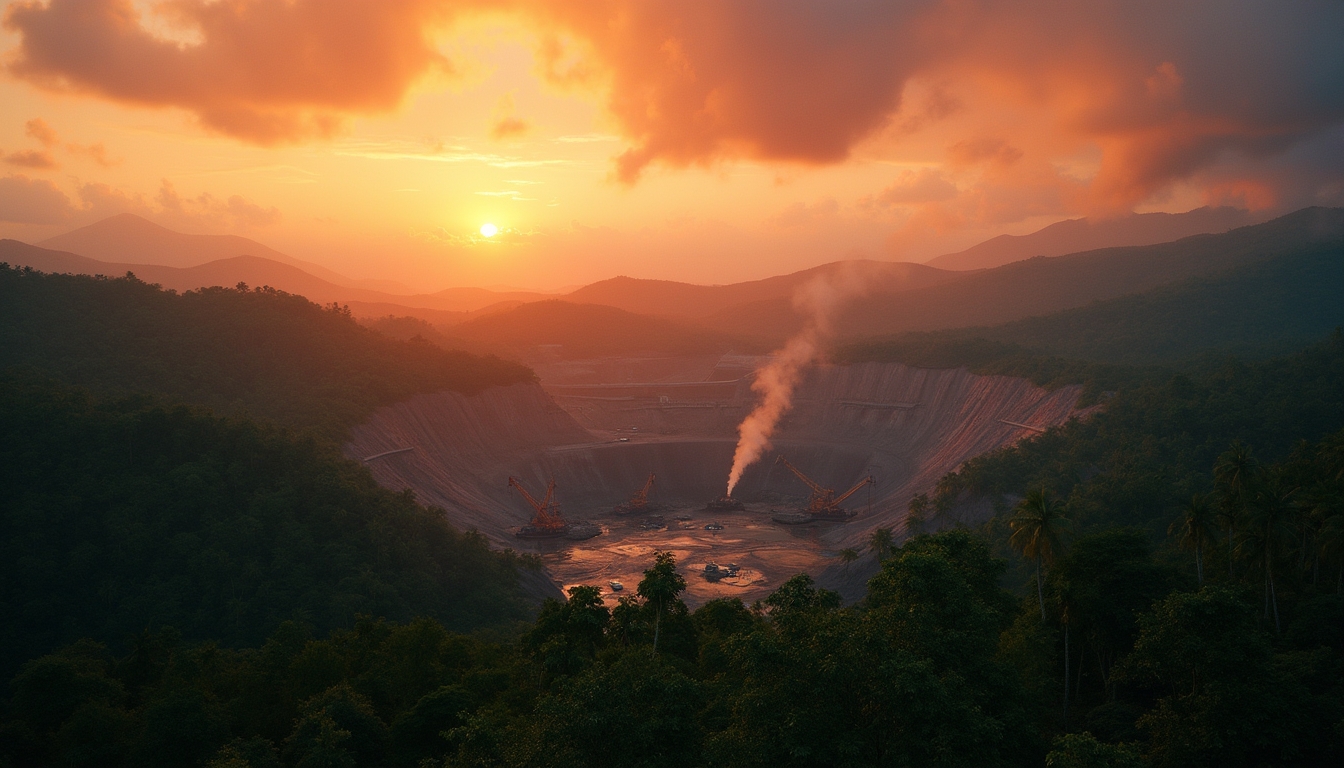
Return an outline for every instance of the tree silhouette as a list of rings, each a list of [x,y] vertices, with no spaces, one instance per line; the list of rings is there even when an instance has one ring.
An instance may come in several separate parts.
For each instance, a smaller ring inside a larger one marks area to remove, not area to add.
[[[1168,530],[1169,535],[1177,537],[1179,546],[1187,550],[1192,550],[1195,556],[1198,584],[1203,585],[1203,552],[1205,544],[1212,538],[1215,521],[1215,514],[1207,496],[1195,493],[1181,508],[1181,517],[1172,523]]]
[[[877,528],[871,534],[869,538],[869,546],[876,554],[880,561],[886,558],[892,548],[894,540],[891,528]]]
[[[1250,447],[1236,440],[1216,461],[1213,472],[1220,496],[1219,517],[1227,531],[1228,545],[1229,578],[1234,576],[1234,534],[1244,512],[1250,492],[1259,475],[1260,465],[1252,454]]]
[[[1266,484],[1255,493],[1247,509],[1247,521],[1238,540],[1237,553],[1252,566],[1260,565],[1263,570],[1265,599],[1264,619],[1268,620],[1272,611],[1276,632],[1281,631],[1275,584],[1275,564],[1286,548],[1292,544],[1296,536],[1293,521],[1296,510],[1292,502],[1293,489],[1285,489],[1278,481]]]
[[[659,638],[661,619],[668,606],[678,600],[680,593],[686,589],[686,581],[676,570],[675,556],[669,551],[655,552],[655,561],[654,566],[644,572],[644,576],[637,588],[637,594],[647,602],[655,605],[655,627],[653,645],[653,651],[656,655]]]
[[[1071,524],[1046,490],[1042,489],[1029,492],[1019,503],[1009,523],[1013,532],[1010,537],[1010,545],[1025,557],[1035,560],[1039,600],[1042,620],[1046,618],[1043,590],[1042,564],[1051,565],[1063,551],[1063,540]]]
[[[908,505],[908,513],[904,522],[904,528],[907,536],[918,535],[924,532],[924,527],[927,521],[927,515],[930,504],[927,494],[920,494],[911,498]]]
[[[853,548],[844,548],[839,552],[838,556],[844,564],[847,573],[850,565],[859,558],[859,552]]]

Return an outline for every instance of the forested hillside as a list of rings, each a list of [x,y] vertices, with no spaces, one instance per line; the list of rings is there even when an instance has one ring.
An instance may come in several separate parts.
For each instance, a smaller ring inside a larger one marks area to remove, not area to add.
[[[0,266],[0,359],[4,366],[25,366],[42,370],[66,382],[108,393],[154,393],[228,412],[245,412],[287,425],[308,428],[334,440],[374,408],[415,394],[445,389],[473,392],[488,386],[531,380],[534,375],[525,367],[494,358],[444,350],[424,341],[396,341],[359,325],[341,307],[320,307],[303,298],[266,288],[210,288],[177,295],[129,277],[113,279],[49,274]]]
[[[1328,592],[1282,607],[1282,632],[1260,617],[1253,595],[1235,578],[1201,585],[1155,560],[1144,535],[1121,530],[1079,539],[1049,569],[1049,590],[1019,601],[998,586],[1003,567],[983,541],[965,530],[922,536],[878,554],[883,563],[860,604],[850,607],[800,574],[755,607],[722,598],[691,612],[680,598],[686,584],[671,553],[659,552],[632,595],[606,608],[596,587],[573,587],[566,602],[550,601],[520,641],[502,646],[452,634],[430,619],[404,624],[367,620],[324,637],[287,623],[258,648],[239,651],[183,642],[171,630],[142,635],[131,652],[117,654],[86,640],[29,663],[14,679],[12,705],[1,728],[0,759],[23,765],[371,766],[736,766],[770,768],[889,766],[1191,766],[1332,765],[1344,742],[1339,597]]]
[[[363,614],[403,620],[426,615],[460,631],[519,620],[530,611],[518,587],[518,558],[490,550],[482,536],[453,530],[440,511],[419,506],[410,495],[383,490],[362,467],[341,457],[331,445],[238,417],[221,417],[183,406],[164,407],[147,398],[100,401],[83,392],[32,377],[0,377],[0,613],[0,675],[11,676],[23,661],[84,636],[119,646],[146,629],[172,625],[186,637],[234,646],[259,643],[284,620],[301,620],[322,631],[348,626]]]
[[[1307,347],[1344,323],[1344,243],[1311,245],[1267,261],[1133,295],[991,327],[968,328],[871,339],[849,345],[839,353],[844,360],[900,361],[914,364],[967,365],[979,371],[1006,372],[1014,368],[1030,371],[1025,359],[1053,356],[1109,365],[1183,365],[1200,356],[1234,354],[1244,359],[1264,358]]]
[[[1162,534],[1176,507],[1193,494],[1210,491],[1209,469],[1234,440],[1245,444],[1264,460],[1281,461],[1303,441],[1314,442],[1344,427],[1344,335],[1336,331],[1328,340],[1296,355],[1258,363],[1229,362],[1207,373],[1187,375],[1171,374],[1162,381],[1136,386],[1109,399],[1098,413],[1000,451],[976,457],[941,482],[940,491],[945,509],[959,493],[991,498],[1004,509],[1031,490],[1044,488],[1066,500],[1076,523],[1085,530],[1099,530],[1118,525],[1146,527],[1155,537]]]

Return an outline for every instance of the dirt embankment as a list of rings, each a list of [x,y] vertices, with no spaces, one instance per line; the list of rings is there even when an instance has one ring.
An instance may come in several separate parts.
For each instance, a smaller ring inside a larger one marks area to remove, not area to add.
[[[748,600],[763,596],[799,569],[819,573],[841,547],[860,545],[874,527],[899,525],[911,495],[930,490],[940,477],[967,459],[1060,423],[1076,414],[1077,387],[1047,391],[1019,378],[978,376],[963,370],[923,370],[896,364],[825,366],[812,371],[798,390],[794,408],[776,435],[775,450],[745,474],[738,495],[752,508],[740,518],[724,517],[725,533],[705,534],[703,503],[723,493],[739,422],[754,402],[747,377],[732,381],[707,360],[686,360],[695,371],[660,365],[662,382],[627,376],[615,365],[595,366],[609,381],[568,378],[566,384],[520,384],[468,397],[449,392],[421,396],[378,411],[354,432],[346,455],[361,459],[407,447],[413,450],[373,459],[368,464],[379,482],[392,489],[412,488],[423,502],[442,506],[457,525],[477,528],[501,545],[540,551],[559,583],[637,578],[648,551],[680,542],[692,570],[712,560],[740,563],[754,574],[739,584],[691,579],[693,600],[735,591]],[[870,474],[878,479],[870,508],[867,489],[855,494],[847,505],[862,512],[848,524],[817,524],[780,530],[768,520],[770,510],[805,502],[807,487],[773,461],[780,453],[821,484],[843,490]],[[522,545],[512,534],[532,512],[506,483],[513,474],[537,494],[553,476],[562,511],[571,519],[589,519],[604,526],[604,535],[588,541]],[[670,510],[696,518],[648,531],[611,513],[611,507],[640,487],[651,472],[657,475],[654,498]]]
[[[507,476],[537,462],[540,454],[551,446],[583,444],[594,438],[551,400],[537,384],[518,384],[506,387],[494,387],[472,396],[448,391],[418,396],[376,411],[368,421],[352,430],[352,437],[343,450],[348,457],[360,459],[406,448],[414,449],[373,459],[367,464],[380,484],[395,490],[411,488],[422,503],[443,507],[458,527],[475,527],[499,543],[512,543],[511,528],[524,524],[528,518],[521,503],[509,503]]]

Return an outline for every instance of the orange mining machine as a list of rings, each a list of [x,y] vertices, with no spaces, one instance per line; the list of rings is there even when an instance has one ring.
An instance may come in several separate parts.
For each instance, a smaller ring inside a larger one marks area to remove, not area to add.
[[[834,490],[821,486],[791,464],[784,456],[780,455],[776,462],[782,464],[810,488],[812,494],[807,509],[803,510],[777,513],[771,517],[776,521],[787,524],[798,524],[814,521],[847,522],[858,513],[853,510],[847,510],[840,505],[863,487],[876,484],[875,477],[868,476],[843,493],[837,496]]]
[[[653,488],[655,481],[655,474],[651,472],[644,486],[627,501],[614,506],[614,514],[624,516],[642,513],[650,510],[649,495]]]
[[[511,476],[508,481],[508,486],[516,489],[536,512],[529,524],[524,526],[515,534],[518,538],[531,539],[557,538],[566,535],[570,527],[561,516],[558,506],[554,500],[555,479],[549,481],[545,495],[541,501],[534,498],[524,487],[519,480]]]

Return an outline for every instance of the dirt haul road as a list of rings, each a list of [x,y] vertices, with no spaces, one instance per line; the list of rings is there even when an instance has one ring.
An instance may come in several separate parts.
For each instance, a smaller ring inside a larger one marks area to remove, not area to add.
[[[800,570],[815,574],[832,565],[842,547],[860,547],[875,527],[899,528],[912,494],[930,491],[940,477],[966,460],[1077,416],[1078,387],[1046,391],[1023,379],[872,363],[814,368],[797,390],[793,409],[782,421],[771,452],[747,470],[734,496],[749,504],[746,512],[710,513],[703,506],[724,492],[739,423],[756,400],[748,385],[757,358],[726,356],[720,360],[658,358],[537,363],[543,383],[494,388],[470,397],[451,392],[423,395],[380,410],[354,430],[345,454],[367,462],[380,484],[396,490],[411,488],[422,502],[441,507],[456,526],[477,528],[499,545],[539,553],[559,585],[598,584],[614,599],[607,582],[618,581],[631,593],[656,549],[673,550],[687,575],[691,603],[726,596],[759,599]],[[807,501],[807,486],[773,462],[780,453],[823,486],[843,491],[870,474],[878,483],[853,495],[845,505],[861,512],[852,522],[783,526],[770,521],[770,511],[795,508]],[[513,535],[533,512],[507,484],[513,475],[538,495],[554,477],[561,511],[569,521],[588,520],[602,527],[602,535],[585,541],[523,541]],[[642,486],[650,472],[657,476],[653,498],[664,527],[613,514],[612,508]],[[704,565],[738,565],[735,577],[704,578]]]

